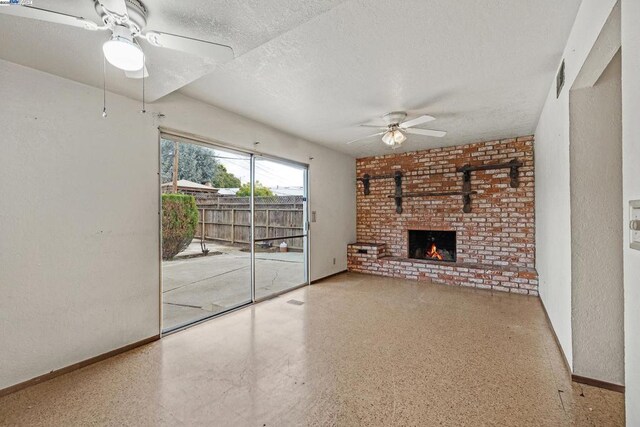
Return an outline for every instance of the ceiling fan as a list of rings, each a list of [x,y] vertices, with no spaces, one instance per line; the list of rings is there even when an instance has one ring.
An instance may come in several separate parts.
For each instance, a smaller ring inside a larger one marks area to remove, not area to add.
[[[349,144],[376,136],[382,135],[382,141],[387,145],[394,149],[399,147],[407,138],[405,134],[419,135],[437,137],[444,137],[447,133],[444,131],[423,129],[415,129],[412,127],[433,121],[435,118],[428,115],[423,115],[413,119],[405,121],[407,117],[406,112],[392,112],[383,116],[383,120],[386,122],[386,126],[380,126],[365,124],[359,125],[363,127],[371,127],[380,129],[383,131],[347,142]]]
[[[148,10],[139,0],[93,0],[95,9],[103,24],[99,25],[92,21],[81,17],[70,15],[36,7],[31,5],[21,5],[1,8],[2,13],[82,28],[93,31],[111,31],[111,37],[103,45],[103,51],[105,59],[114,66],[125,71],[126,77],[135,78],[148,77],[148,72],[145,65],[144,54],[138,40],[143,39],[153,46],[185,52],[199,56],[213,59],[218,63],[228,62],[235,57],[231,47],[224,45],[182,36],[150,30],[146,29]]]

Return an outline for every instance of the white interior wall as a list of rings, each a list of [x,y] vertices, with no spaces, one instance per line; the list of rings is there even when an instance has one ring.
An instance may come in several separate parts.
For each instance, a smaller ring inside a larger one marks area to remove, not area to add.
[[[640,162],[640,27],[640,0],[622,0],[622,78],[623,130],[623,196],[624,224],[624,273],[625,295],[625,391],[627,426],[640,426],[640,251],[629,248],[628,213],[628,201],[640,199],[640,179],[637,172]]]
[[[262,152],[310,164],[310,209],[317,211],[317,222],[311,226],[311,280],[346,269],[346,245],[355,239],[355,159],[175,93],[148,107],[148,114],[141,115],[139,102],[108,93],[108,118],[101,118],[102,94],[100,90],[0,60],[0,90],[3,166],[0,170],[2,197],[0,213],[0,389],[158,334],[159,328],[158,135],[159,124],[251,150],[257,140]],[[153,116],[158,111],[166,115],[161,121]]]
[[[157,199],[151,190],[157,186],[157,152],[152,141],[155,134],[151,121],[129,111],[135,105],[115,96],[109,120],[100,120],[100,95],[98,90],[8,63],[0,60],[0,89],[3,166],[0,170],[0,181],[4,182],[0,207],[0,329],[0,389],[157,334],[159,321]]]
[[[557,99],[554,81],[542,111],[535,134],[536,224],[536,267],[539,274],[540,295],[571,369],[573,360],[572,347],[571,308],[571,209],[570,205],[569,106],[569,97],[568,93],[614,7],[617,0],[583,0],[564,52],[566,76],[564,89]]]
[[[573,370],[576,375],[624,385],[623,239],[622,190],[622,145],[621,56],[619,51],[593,86],[570,91],[570,151],[572,282],[572,298]],[[594,65],[591,54],[580,74],[590,71]]]

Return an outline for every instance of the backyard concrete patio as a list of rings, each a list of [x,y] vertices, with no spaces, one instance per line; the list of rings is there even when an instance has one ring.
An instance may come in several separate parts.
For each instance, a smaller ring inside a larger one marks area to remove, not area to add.
[[[247,248],[208,242],[207,247],[210,251],[208,256],[196,256],[201,253],[200,242],[195,239],[190,246],[173,260],[162,262],[163,330],[168,330],[222,312],[251,300],[250,281],[251,269],[250,253]],[[275,252],[256,252],[256,295],[257,299],[300,285],[304,283],[304,252],[289,252],[283,253]]]

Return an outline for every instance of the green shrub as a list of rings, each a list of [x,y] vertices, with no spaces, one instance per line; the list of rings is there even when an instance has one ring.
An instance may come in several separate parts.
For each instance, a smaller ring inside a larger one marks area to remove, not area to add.
[[[193,196],[180,194],[162,194],[162,256],[164,260],[170,260],[188,247],[194,236],[198,221],[198,210]]]

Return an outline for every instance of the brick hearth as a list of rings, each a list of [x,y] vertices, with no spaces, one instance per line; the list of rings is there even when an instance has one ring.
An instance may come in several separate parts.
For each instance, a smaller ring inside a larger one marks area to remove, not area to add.
[[[455,170],[466,164],[477,165],[501,163],[514,159],[523,163],[519,175],[519,188],[510,188],[509,169],[472,172],[472,189],[479,193],[472,196],[472,212],[462,213],[462,196],[417,197],[403,199],[403,213],[396,213],[394,199],[387,196],[394,194],[394,179],[371,181],[370,195],[363,195],[363,184],[359,182],[357,190],[357,242],[348,247],[349,270],[353,271],[397,277],[526,294],[537,295],[538,284],[535,270],[533,136],[523,137],[414,152],[357,159],[357,176],[389,174],[399,170],[403,172],[403,193],[438,191],[461,191],[463,175]],[[457,231],[457,263],[441,263],[436,261],[408,259],[407,232],[411,229],[452,230]]]

